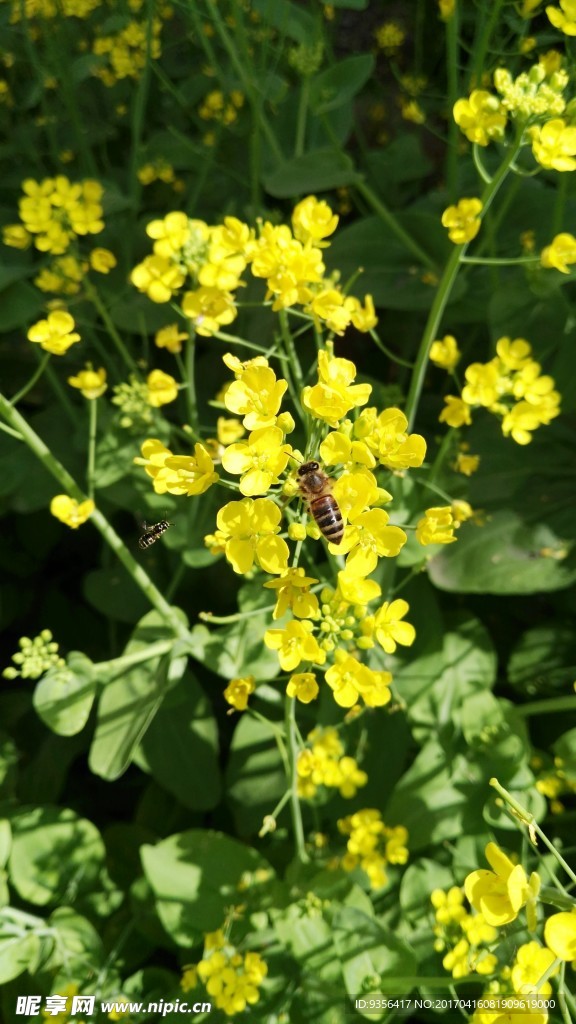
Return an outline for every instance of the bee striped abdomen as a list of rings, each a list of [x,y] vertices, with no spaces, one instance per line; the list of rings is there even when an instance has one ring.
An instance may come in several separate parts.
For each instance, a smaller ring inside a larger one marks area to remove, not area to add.
[[[173,524],[165,520],[150,526],[144,525],[144,532],[138,542],[140,548],[144,550],[150,547]]]
[[[335,498],[330,494],[326,494],[313,499],[309,503],[309,509],[319,529],[326,540],[337,545],[341,543],[344,532],[344,526],[341,511]]]

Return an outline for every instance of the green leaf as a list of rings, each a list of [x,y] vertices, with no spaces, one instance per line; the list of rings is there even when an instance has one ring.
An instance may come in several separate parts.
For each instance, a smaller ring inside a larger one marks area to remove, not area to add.
[[[510,656],[508,664],[508,679],[512,687],[519,693],[528,698],[566,693],[570,684],[576,676],[576,640],[572,625],[550,622],[526,631],[521,637]]]
[[[2,293],[2,300],[0,304],[0,331],[4,332],[15,329],[22,329],[22,325],[29,325],[39,316],[43,309],[44,305],[43,293],[26,282],[17,282],[4,289]]]
[[[562,550],[565,539],[544,523],[527,524],[518,513],[509,510],[495,511],[482,527],[469,522],[462,525],[458,533],[458,541],[433,558],[428,564],[428,573],[434,584],[441,589],[463,593],[528,594],[565,588],[576,580],[576,550],[563,561],[540,555],[541,550]]]
[[[430,897],[432,892],[437,888],[448,889],[454,884],[454,874],[452,870],[435,861],[424,858],[420,859],[406,868],[401,880],[399,900],[403,915],[409,922],[416,924],[420,923],[427,910],[431,908]]]
[[[184,806],[194,810],[203,811],[213,808],[220,801],[221,785],[218,758],[218,729],[208,700],[194,677],[188,671],[174,689],[169,693],[142,740],[142,753],[147,768],[159,783],[177,798]]]
[[[335,913],[333,923],[334,942],[341,962],[347,993],[352,999],[371,991],[376,992],[385,990],[386,981],[395,986],[393,990],[396,995],[408,994],[412,986],[403,984],[399,979],[416,973],[416,958],[410,947],[393,933],[383,927],[375,920],[354,908],[343,908]],[[383,1020],[388,1011],[377,1012],[371,1011],[364,1013],[360,1010],[360,1014],[371,1020]]]
[[[327,191],[335,188],[352,185],[359,178],[351,158],[339,150],[323,148],[310,151],[304,155],[284,161],[272,171],[264,174],[263,183],[267,192],[276,198],[287,198],[309,193]]]
[[[140,851],[146,877],[153,891],[159,916],[166,931],[178,945],[188,947],[197,944],[203,933],[213,931],[223,925],[229,906],[237,899],[238,887],[244,873],[270,868],[253,849],[218,832],[196,829],[173,835],[154,846],[144,845]]]
[[[13,841],[9,864],[9,873],[13,885],[22,899],[37,905],[44,905],[61,901],[72,894],[77,898],[79,893],[89,891],[94,885],[104,862],[105,850],[99,832],[91,822],[76,815],[72,810],[47,807],[22,809],[10,816],[13,833]]]
[[[186,657],[176,653],[174,657],[156,657],[141,663],[105,685],[99,703],[96,728],[89,756],[90,767],[93,772],[108,780],[117,779],[131,763],[135,751],[158,710],[167,692],[175,686],[185,670],[187,662]],[[172,636],[172,632],[157,612],[149,612],[139,623],[124,653],[129,654],[141,651],[156,641]]]
[[[54,930],[55,945],[51,957],[41,966],[44,971],[56,971],[61,967],[68,977],[73,973],[81,976],[87,976],[87,963],[89,963],[91,972],[103,962],[103,946],[102,939],[93,925],[71,907],[64,906],[56,909],[50,916],[48,921],[50,928]]]
[[[89,717],[97,687],[93,663],[81,652],[71,652],[67,657],[65,666],[52,668],[44,675],[35,688],[33,699],[34,706],[39,716],[52,731],[63,736],[71,736],[82,731]]]
[[[374,72],[375,60],[371,54],[362,54],[345,58],[333,66],[318,74],[312,79],[310,87],[310,108],[315,115],[322,115],[350,101],[361,89]]]
[[[0,984],[4,984],[24,973],[35,956],[38,946],[38,939],[34,934],[21,935],[8,938],[0,938]]]
[[[286,0],[252,0],[252,6],[259,14],[263,22],[277,30],[281,37],[286,36],[298,43],[308,45],[312,44],[317,34],[317,21],[306,9]]]
[[[226,791],[233,810],[239,835],[250,835],[259,830],[265,815],[271,811],[286,790],[286,770],[276,740],[278,725],[243,715],[236,727],[232,740],[226,775]]]
[[[230,626],[210,629],[203,625],[196,625],[192,630],[192,639],[191,652],[196,659],[226,680],[251,674],[257,680],[266,680],[277,675],[279,669],[277,655],[264,646],[263,635],[271,623],[270,614],[239,620]]]

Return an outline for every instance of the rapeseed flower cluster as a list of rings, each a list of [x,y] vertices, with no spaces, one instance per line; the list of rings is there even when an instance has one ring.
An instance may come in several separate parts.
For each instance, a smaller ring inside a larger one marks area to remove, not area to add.
[[[298,305],[335,333],[341,335],[350,323],[360,331],[369,331],[377,322],[371,297],[367,296],[363,302],[342,292],[335,279],[327,277],[322,252],[339,221],[326,202],[310,196],[298,203],[292,214],[292,228],[284,224],[259,223],[257,232],[235,217],[226,217],[222,224],[211,226],[204,221],[191,219],[181,212],[170,212],[164,219],[150,222],[146,232],[154,242],[152,254],[132,270],[131,282],[157,304],[172,301],[184,289],[181,300],[182,312],[198,334],[209,337],[234,321],[237,315],[237,291],[246,284],[243,276],[249,267],[254,277],[264,279],[274,312]]]
[[[156,60],[161,56],[161,42],[162,18],[156,15],[149,23],[146,17],[139,20],[134,18],[115,33],[98,35],[94,41],[92,49],[95,56],[101,58],[93,72],[107,87],[112,87],[122,80],[128,78],[138,80],[149,59]],[[161,5],[157,5],[160,9],[159,13],[162,14]]]
[[[475,972],[482,975],[492,974],[498,965],[497,957],[487,949],[498,937],[497,928],[488,923],[481,912],[470,914],[464,906],[464,892],[458,887],[453,887],[446,892],[438,888],[431,893],[431,901],[435,911],[435,924],[433,929],[435,937],[434,947],[436,951],[444,953],[443,966],[457,979]]]
[[[467,367],[461,397],[449,395],[444,398],[445,406],[440,415],[440,420],[455,428],[472,423],[471,410],[483,407],[500,418],[504,436],[511,436],[518,444],[525,445],[531,442],[533,433],[539,426],[549,424],[559,413],[561,400],[552,377],[541,373],[541,365],[533,359],[531,346],[526,339],[502,337],[496,343],[496,356],[487,363],[473,363]]]
[[[196,989],[201,982],[214,1005],[230,1016],[242,1013],[249,1007],[257,1003],[260,997],[260,988],[268,972],[267,964],[257,952],[251,951],[240,953],[229,941],[222,930],[205,934],[204,951],[203,956],[199,963],[185,968],[181,980],[181,986],[184,992]]]
[[[318,727],[311,731],[306,738],[306,745],[299,753],[296,766],[298,781],[298,795],[304,799],[311,799],[315,797],[320,787],[338,789],[342,797],[349,799],[356,795],[358,789],[366,785],[368,778],[367,774],[359,768],[355,759],[345,754],[343,745],[335,728],[324,728]]]
[[[99,233],[104,229],[102,202],[103,189],[99,182],[88,179],[76,184],[61,174],[53,178],[47,178],[40,182],[30,179],[24,181],[22,187],[24,195],[19,204],[19,211],[22,225],[11,225],[5,229],[4,243],[13,245],[16,238],[21,237],[21,244],[16,247],[23,247],[24,239],[28,245],[32,241],[38,250],[58,256],[67,252],[73,242],[80,236]]]
[[[389,827],[385,825],[378,810],[369,808],[358,811],[348,817],[338,820],[338,828],[341,834],[347,837],[347,853],[337,862],[343,869],[350,872],[360,868],[368,877],[371,889],[378,889],[387,884],[386,867],[390,864],[406,864],[408,857],[408,831],[402,826]]]

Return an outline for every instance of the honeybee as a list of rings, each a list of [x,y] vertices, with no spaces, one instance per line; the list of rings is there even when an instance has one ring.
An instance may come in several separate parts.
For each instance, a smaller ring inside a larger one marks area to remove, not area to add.
[[[332,493],[332,479],[320,468],[320,464],[316,461],[308,461],[299,467],[297,474],[300,493],[307,503],[309,512],[314,519],[320,531],[326,540],[337,545],[341,543],[344,532],[344,525],[341,511],[337,502]]]
[[[148,548],[158,540],[161,535],[170,527],[175,524],[164,520],[157,523],[148,525],[145,521],[142,525],[143,533],[138,542],[140,548],[144,550]]]

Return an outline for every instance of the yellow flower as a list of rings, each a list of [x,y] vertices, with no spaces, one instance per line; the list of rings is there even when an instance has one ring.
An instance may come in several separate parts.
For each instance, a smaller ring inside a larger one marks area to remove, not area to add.
[[[304,388],[302,394],[303,404],[315,417],[326,421],[332,427],[353,408],[363,405],[368,401],[372,388],[370,384],[353,384],[357,372],[354,363],[346,359],[334,357],[331,348],[325,348],[318,353],[318,368],[319,382],[312,387]]]
[[[453,110],[454,119],[469,141],[486,147],[492,139],[503,139],[507,119],[507,113],[498,98],[486,90],[473,90],[468,99],[459,99],[455,104]]]
[[[564,961],[571,962],[576,962],[576,911],[556,913],[546,920],[544,928],[545,942],[554,955]]]
[[[477,198],[465,198],[460,200],[456,206],[449,206],[442,215],[442,225],[447,228],[450,240],[455,244],[462,245],[474,239],[480,230],[481,222],[479,215],[483,208],[481,200]]]
[[[114,268],[117,264],[116,258],[112,252],[104,248],[95,248],[89,255],[90,266],[97,272],[104,274],[108,274],[110,270]]]
[[[2,228],[3,239],[3,243],[8,246],[23,250],[28,249],[32,241],[32,235],[20,224],[14,225],[7,225]]]
[[[374,328],[378,323],[378,319],[376,315],[372,296],[368,294],[364,298],[364,306],[355,296],[346,296],[344,300],[344,307],[348,311],[352,325],[360,332],[368,332]]]
[[[42,349],[54,355],[64,355],[69,347],[80,340],[80,335],[74,331],[74,319],[69,313],[63,310],[56,310],[48,314],[47,319],[39,321],[29,329],[27,336],[31,342],[40,344]]]
[[[521,908],[534,898],[538,890],[539,880],[537,875],[533,872],[529,882],[522,866],[514,864],[496,844],[491,842],[485,848],[485,856],[494,871],[478,870],[468,875],[464,882],[466,895],[473,908],[481,913],[488,924],[501,927],[516,919]]]
[[[433,890],[430,897],[432,904],[435,909],[435,919],[437,923],[443,926],[461,922],[466,917],[466,911],[463,905],[464,895],[462,891],[459,887],[454,886],[446,892],[440,889]]]
[[[402,411],[394,407],[382,411],[377,417],[375,408],[365,409],[358,418],[354,426],[354,435],[363,438],[368,446],[378,457],[380,463],[388,468],[396,470],[419,467],[425,458],[426,450],[426,440],[419,434],[407,434],[408,420]]]
[[[526,445],[530,443],[532,439],[532,432],[538,428],[542,422],[539,415],[537,407],[525,401],[516,404],[507,412],[502,421],[502,429],[504,436],[511,436],[519,445]]]
[[[466,384],[462,391],[462,400],[469,405],[479,405],[489,408],[495,404],[501,392],[501,379],[499,361],[495,359],[487,364],[475,363],[469,365],[465,372]]]
[[[352,524],[347,526],[340,545],[329,544],[329,550],[334,554],[347,554],[346,571],[348,577],[367,577],[376,567],[379,557],[393,557],[397,555],[407,540],[405,532],[397,526],[389,525],[389,516],[383,509],[372,509],[357,516]]]
[[[560,8],[550,6],[546,7],[546,13],[550,22],[554,27],[559,29],[565,34],[569,36],[576,36],[576,0],[559,0]]]
[[[531,345],[524,339],[520,338],[513,340],[507,337],[502,337],[497,341],[496,346],[497,354],[506,369],[516,371],[521,369],[528,364],[531,351]]]
[[[352,440],[349,436],[341,431],[330,431],[320,445],[320,455],[324,463],[328,465],[342,465],[358,463],[372,470],[376,465],[376,459],[365,442]]]
[[[538,987],[538,982],[553,964],[555,959],[555,954],[535,941],[531,941],[520,946],[516,954],[516,959],[511,972],[511,981],[515,992],[525,995],[538,993],[543,996],[548,996],[552,994],[552,987],[548,981]],[[555,975],[558,971],[558,967],[551,973]]]
[[[392,680],[390,672],[376,671],[371,669],[346,652],[338,649],[335,653],[335,663],[327,671],[325,675],[326,681],[334,693],[334,699],[339,706],[347,708],[353,707],[361,697],[366,705],[372,707],[384,706],[390,701],[391,695],[389,687]]]
[[[279,482],[279,476],[285,469],[292,451],[291,445],[283,444],[284,436],[280,427],[270,426],[251,431],[247,440],[235,443],[227,447],[222,455],[222,466],[228,473],[241,475],[240,490],[243,495],[251,496],[267,493],[271,486]]]
[[[101,396],[106,391],[107,387],[106,379],[107,375],[105,369],[94,370],[91,364],[88,364],[86,369],[79,372],[76,376],[68,377],[68,383],[73,387],[79,389],[84,397],[89,400],[94,400]]]
[[[287,697],[295,698],[306,705],[317,697],[319,692],[319,687],[314,673],[307,672],[293,674],[288,682],[286,690]]]
[[[385,825],[378,810],[369,808],[358,811],[346,818],[338,820],[338,829],[344,835],[349,837],[347,841],[347,852],[340,865],[347,871],[352,871],[359,866],[367,873],[372,888],[378,888],[384,885],[387,881],[385,870],[387,863],[406,863],[408,856],[407,842],[409,833],[403,826],[389,827]]]
[[[339,219],[326,202],[317,200],[315,196],[308,196],[295,206],[292,215],[292,223],[295,237],[302,243],[310,242],[320,247],[330,244],[323,240],[335,232]]]
[[[177,382],[171,375],[167,374],[160,370],[152,370],[148,376],[146,381],[148,390],[147,397],[148,404],[155,408],[157,408],[170,403],[176,399],[178,394],[178,386]]]
[[[233,295],[216,287],[200,287],[199,289],[185,293],[182,303],[182,312],[189,318],[198,334],[206,337],[214,335],[221,327],[230,324],[236,317],[237,313]]]
[[[425,512],[425,516],[417,523],[416,534],[417,541],[424,546],[431,544],[450,544],[458,539],[452,534],[456,526],[451,506],[429,508]]]
[[[463,938],[456,943],[453,949],[446,954],[442,961],[442,965],[446,970],[451,972],[454,978],[460,978],[470,974],[470,964],[469,960],[470,944]]]
[[[561,118],[556,118],[541,125],[533,125],[528,131],[532,141],[532,149],[535,158],[540,165],[546,169],[553,169],[561,172],[572,171],[576,169],[576,127],[569,125]]]
[[[326,288],[316,293],[310,305],[311,311],[318,317],[325,322],[329,329],[336,334],[343,334],[351,319],[350,313],[346,307],[343,294],[336,288]]]
[[[374,631],[378,641],[386,653],[391,654],[396,650],[397,644],[404,646],[412,646],[416,635],[414,627],[409,623],[401,621],[410,609],[408,603],[402,599],[397,599],[391,602],[385,602],[376,613],[374,621]]]
[[[284,629],[270,629],[265,632],[264,639],[265,645],[270,649],[277,651],[280,665],[283,671],[292,672],[303,661],[307,661],[322,665],[326,659],[326,653],[322,650],[313,634],[313,623],[308,620],[297,621],[292,619]]]
[[[379,491],[376,479],[369,470],[360,470],[356,472],[342,474],[332,487],[332,492],[338,504],[344,520],[354,519],[371,506],[377,503],[379,496]]]
[[[287,381],[283,379],[277,380],[273,369],[266,365],[251,365],[241,370],[239,378],[231,383],[224,396],[224,403],[229,411],[244,417],[243,426],[250,431],[260,428],[274,425],[280,408],[283,396],[288,386]]]
[[[50,511],[52,515],[73,529],[77,528],[88,520],[95,508],[95,504],[93,500],[87,499],[80,503],[67,495],[62,494],[54,497],[50,504]]]
[[[448,20],[453,15],[455,8],[456,4],[456,0],[438,0],[439,4],[440,13],[440,17],[444,20]]]
[[[402,118],[407,121],[416,124],[424,124],[426,119],[425,113],[420,104],[414,99],[408,99],[404,97],[400,97],[399,104]]]
[[[207,491],[209,487],[219,479],[218,475],[214,470],[213,462],[207,449],[200,442],[194,445],[194,455],[175,456],[157,439],[148,439],[141,445],[142,456],[134,459],[135,464],[144,466],[146,472],[153,480],[155,492],[159,494],[168,492],[177,495],[187,494],[189,496],[198,495]]]
[[[184,331],[179,330],[178,324],[171,324],[159,330],[155,336],[155,345],[160,348],[166,348],[172,354],[176,354],[182,352],[182,342],[188,339],[188,333]]]
[[[569,265],[576,263],[576,238],[572,235],[568,233],[560,233],[554,237],[552,243],[543,249],[541,253],[541,263],[544,268],[554,268],[563,273],[570,274]]]
[[[277,579],[271,580],[264,583],[265,588],[277,590],[277,602],[273,614],[273,620],[281,618],[290,609],[297,618],[316,618],[319,613],[319,608],[317,596],[309,592],[309,587],[318,582],[315,578],[306,576],[303,568],[289,568]]]
[[[143,262],[135,267],[130,276],[130,280],[140,292],[145,293],[151,301],[158,303],[167,303],[183,284],[186,276],[184,271],[176,264],[168,259],[155,254],[146,257]]]
[[[455,471],[469,477],[478,469],[480,461],[480,456],[459,452],[456,457],[456,459],[453,467]]]
[[[451,428],[458,428],[464,425],[470,425],[472,421],[470,410],[467,404],[459,397],[449,395],[444,397],[445,407],[441,412],[438,421],[447,423]]]
[[[248,676],[241,678],[235,678],[230,681],[224,692],[224,698],[232,707],[239,711],[243,711],[247,709],[249,696],[255,691],[256,687],[254,676]]]
[[[217,527],[225,539],[225,555],[236,573],[243,574],[250,571],[255,561],[264,571],[278,576],[288,568],[289,549],[285,541],[276,535],[280,532],[281,511],[275,503],[266,498],[246,499],[229,502],[217,514]]]
[[[430,359],[435,365],[448,371],[454,369],[460,360],[461,356],[456,339],[452,336],[446,335],[443,339],[434,341],[430,350]]]
[[[322,280],[325,269],[320,248],[309,243],[305,245],[293,237],[289,227],[285,225],[275,226],[267,222],[262,225],[259,238],[252,253],[252,272],[255,277],[265,278],[269,289],[269,293],[275,296],[272,308],[276,311],[299,303],[306,304],[311,300],[313,293],[309,285],[319,284]]]

